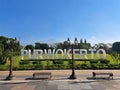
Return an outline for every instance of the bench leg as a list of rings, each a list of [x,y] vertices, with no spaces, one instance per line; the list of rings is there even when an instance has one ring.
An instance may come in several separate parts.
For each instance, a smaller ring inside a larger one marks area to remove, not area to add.
[[[110,77],[107,79],[111,80],[109,79],[113,80],[113,76],[108,76]]]
[[[109,76],[113,81],[113,74],[110,74]]]
[[[93,78],[97,79],[96,78],[96,75],[94,71],[93,73]]]
[[[96,75],[94,75],[93,78],[96,79]]]
[[[35,74],[33,74],[33,78],[35,78]]]
[[[113,76],[111,76],[112,81],[113,80]]]
[[[110,80],[110,76],[109,75],[108,80]]]

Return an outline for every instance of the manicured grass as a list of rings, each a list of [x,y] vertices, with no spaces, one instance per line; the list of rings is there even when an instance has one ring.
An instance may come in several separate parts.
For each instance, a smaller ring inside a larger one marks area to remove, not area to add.
[[[20,68],[21,68],[25,69],[23,68],[27,69],[31,68],[30,69],[32,68],[37,69],[41,69],[47,67],[49,68],[50,67],[54,68],[59,67],[57,68],[61,67],[59,68],[65,68],[69,67],[70,69],[70,61],[72,60],[68,59],[68,61],[66,60],[65,62],[62,58],[63,62],[63,63],[59,65],[60,64],[54,64],[54,62],[53,61],[49,61],[49,59],[47,60],[43,60],[45,61],[40,62],[40,58],[39,61],[37,60],[36,59],[31,61],[32,60],[26,60],[27,59],[26,55],[24,59],[26,59],[23,61],[28,61],[26,62],[22,62],[24,63],[20,64],[21,60],[21,56],[15,56],[17,57],[13,57],[13,67],[17,69],[16,70]],[[75,63],[79,69],[79,65],[86,64],[89,66],[90,66],[90,62],[86,61],[75,61]],[[106,55],[106,60],[109,60],[110,62],[110,64],[116,64],[116,60],[115,62],[109,54]],[[6,67],[8,70],[9,66],[9,59],[5,65],[0,65],[0,71],[2,67],[3,70],[6,70]],[[87,54],[87,56],[90,60],[91,58],[91,54]],[[95,53],[94,55],[94,59],[97,60],[98,60],[98,59]],[[61,57],[61,54],[59,54],[59,57]],[[79,56],[76,56],[76,58],[79,58]],[[42,56],[45,58],[45,55]],[[57,61],[59,60],[54,60]],[[43,68],[40,68],[41,67]]]
[[[18,66],[21,60],[21,56],[16,56],[18,57],[14,57],[13,60],[14,66]],[[115,62],[109,54],[106,55],[106,60],[109,60],[111,64],[117,63],[116,62],[116,60]],[[88,59],[91,59],[91,54],[87,54]],[[94,58],[95,60],[98,59],[96,55],[94,55]],[[61,54],[59,54],[59,57],[61,57]],[[28,59],[26,56],[24,59]],[[45,55],[42,56],[45,58]],[[78,58],[80,57],[75,57]],[[84,57],[83,59],[85,59]],[[56,57],[55,56],[55,58],[56,58]],[[35,58],[35,60],[36,60],[36,59]],[[46,60],[47,62],[47,59]],[[48,60],[49,60],[49,59],[48,58]],[[78,61],[77,60],[77,62],[78,62]],[[83,60],[83,62],[84,62],[84,61]]]

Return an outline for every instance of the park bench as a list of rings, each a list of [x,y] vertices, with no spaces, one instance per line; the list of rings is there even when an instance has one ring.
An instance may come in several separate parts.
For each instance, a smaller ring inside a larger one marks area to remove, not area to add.
[[[113,73],[109,72],[92,72],[93,76],[93,78],[97,79],[96,78],[96,76],[99,75],[105,75],[103,76],[108,75],[108,80],[113,79]]]
[[[34,80],[35,78],[38,79],[51,79],[51,72],[34,72],[33,75]]]

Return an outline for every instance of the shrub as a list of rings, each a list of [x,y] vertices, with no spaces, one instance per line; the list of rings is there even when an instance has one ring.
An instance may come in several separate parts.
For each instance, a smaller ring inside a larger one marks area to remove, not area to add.
[[[70,59],[68,62],[68,68],[70,68],[71,70],[72,66],[72,61]]]
[[[0,70],[4,71],[5,70],[9,70],[9,66],[0,65]]]
[[[100,60],[100,63],[103,64],[109,64],[110,61],[108,60]]]
[[[60,60],[55,60],[54,59],[53,64],[64,64],[64,61]]]
[[[38,61],[33,61],[32,63],[33,65],[40,64],[40,62]]]
[[[91,64],[91,69],[99,69],[99,65],[94,63]]]
[[[38,64],[39,65],[36,65],[34,66],[35,70],[40,70],[44,69],[43,66]]]
[[[89,69],[91,67],[87,64],[81,64],[81,68],[84,69]]]
[[[6,64],[6,60],[0,60],[0,65],[5,65]]]
[[[120,64],[108,64],[108,68],[111,69],[120,69]]]
[[[93,64],[93,63],[97,64],[98,62],[98,60],[90,60],[90,63]]]
[[[82,69],[80,64],[76,64],[75,67],[75,69]]]
[[[60,60],[54,60],[53,62],[53,66],[54,65],[56,69],[64,69],[64,61]]]
[[[108,65],[104,64],[99,64],[99,69],[108,69]]]
[[[58,67],[53,64],[51,65],[50,65],[46,68],[49,70],[56,70]]]
[[[19,70],[33,70],[34,67],[32,66],[20,65]]]
[[[21,60],[20,65],[26,65],[27,64],[28,66],[29,62],[30,61],[22,61]]]

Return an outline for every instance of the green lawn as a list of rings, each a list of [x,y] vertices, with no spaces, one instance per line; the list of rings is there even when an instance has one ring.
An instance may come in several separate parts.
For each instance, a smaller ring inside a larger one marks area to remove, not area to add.
[[[64,58],[62,64],[58,65],[60,64],[54,64],[53,61],[48,60],[50,59],[47,59],[43,61],[41,63],[39,58],[39,62],[37,59],[30,61],[32,60],[26,60],[27,58],[26,56],[24,61],[27,61],[26,64],[22,65],[24,64],[20,64],[20,63],[22,60],[21,61],[21,56],[15,56],[17,57],[13,57],[13,64],[14,68],[18,68],[16,69],[21,68],[25,69],[23,68],[27,69],[32,68],[37,69],[38,68],[39,70],[42,65],[42,68],[47,67],[53,67],[51,68],[62,67],[60,68],[66,67],[64,68],[69,67],[70,69],[70,61],[72,60],[69,59],[64,61]],[[79,61],[79,60],[75,62],[78,68],[80,66],[78,65],[85,64],[85,63],[89,66],[90,66],[90,62],[88,61],[85,62],[84,60],[86,59],[82,60],[84,61]],[[109,60],[110,62],[110,64],[116,64],[116,61],[113,60],[110,55],[107,54],[106,56],[106,60]],[[0,65],[0,70],[3,70],[1,69],[6,70],[6,68],[9,69],[9,59],[5,65]],[[87,54],[87,56],[90,60],[91,57],[91,54]],[[94,56],[95,60],[98,60],[97,56],[95,54]],[[61,55],[62,54],[59,54],[59,58]],[[54,61],[61,61],[57,59],[57,60]],[[42,56],[45,57],[45,55]],[[39,63],[41,64],[36,64]]]
[[[18,66],[21,60],[21,56],[18,56],[13,58],[13,62],[14,66]],[[106,57],[106,59],[110,61],[110,63],[113,63],[111,64],[116,63],[116,60],[115,62],[109,54],[107,54]],[[91,54],[87,54],[87,56],[90,60],[91,58]],[[94,55],[94,59],[98,59],[96,55]],[[62,54],[59,54],[59,58],[61,55]],[[45,58],[45,55],[42,56]],[[27,57],[24,58],[27,59]],[[56,57],[55,56],[55,58],[56,58]],[[83,57],[83,59],[84,59],[84,58]],[[36,59],[35,58],[35,60],[36,60]],[[46,60],[47,62],[47,59]],[[49,60],[49,59],[48,58],[48,60]]]

